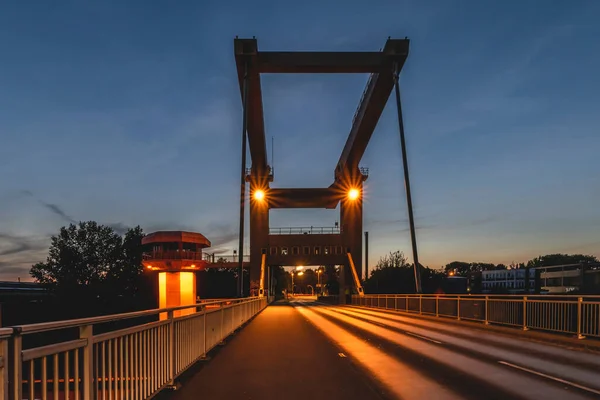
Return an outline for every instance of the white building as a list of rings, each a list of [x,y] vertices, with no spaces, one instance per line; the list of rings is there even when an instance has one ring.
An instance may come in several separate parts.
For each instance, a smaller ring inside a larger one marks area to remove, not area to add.
[[[509,269],[505,270],[498,270],[482,271],[482,281],[481,285],[482,293],[506,292],[511,294],[528,293],[535,293],[536,287],[536,269]],[[526,274],[529,270],[529,279],[527,279]]]

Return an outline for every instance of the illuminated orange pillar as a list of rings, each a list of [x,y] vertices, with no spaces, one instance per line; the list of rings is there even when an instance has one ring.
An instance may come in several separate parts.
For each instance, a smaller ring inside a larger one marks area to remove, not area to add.
[[[196,304],[196,276],[194,272],[158,272],[159,288],[159,308],[168,308]],[[191,314],[195,312],[194,308],[179,310],[174,312],[174,316],[177,317]],[[160,320],[167,319],[166,313],[161,313]]]

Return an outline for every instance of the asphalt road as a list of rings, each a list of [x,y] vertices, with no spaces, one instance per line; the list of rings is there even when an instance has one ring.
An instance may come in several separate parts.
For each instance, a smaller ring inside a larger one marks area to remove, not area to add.
[[[288,305],[270,306],[245,327],[201,370],[184,382],[182,388],[169,397],[176,399],[206,398],[211,399],[506,399],[554,399],[559,400],[600,398],[600,355],[593,353],[533,342],[465,327],[377,310],[324,305],[309,301],[293,301]]]

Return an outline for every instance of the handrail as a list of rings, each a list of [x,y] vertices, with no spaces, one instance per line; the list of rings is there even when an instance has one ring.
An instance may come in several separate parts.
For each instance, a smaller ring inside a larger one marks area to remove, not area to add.
[[[207,353],[266,307],[270,299],[263,297],[251,297],[240,299],[219,299],[197,304],[94,317],[0,328],[0,399],[47,398],[47,393],[54,393],[53,398],[62,392],[65,398],[73,397],[88,400],[116,396],[120,393],[127,393],[128,398],[150,398],[166,387],[173,387],[175,379],[200,359],[207,357]],[[47,335],[54,343],[44,342],[30,348],[23,348],[23,335],[63,330],[68,328],[79,328],[79,338],[73,338],[69,333],[56,340],[54,335]],[[154,322],[144,320],[133,325],[94,334],[94,325],[134,318],[155,316]],[[176,311],[195,308],[194,312],[179,316]],[[9,347],[13,356],[7,357]],[[208,308],[218,304],[218,308]]]
[[[235,263],[239,262],[239,255],[224,255],[210,254],[204,253],[203,260],[209,263],[216,264],[220,262],[219,260],[229,263]],[[243,262],[248,262],[250,259],[250,255],[247,254],[243,256]]]
[[[365,88],[362,94],[360,99],[356,110],[352,120],[352,126],[354,127],[355,122],[360,110],[367,92],[368,92],[369,89],[372,81],[374,77],[375,73],[371,73],[368,80]]]
[[[406,313],[415,313],[482,322],[486,325],[493,324],[519,327],[523,330],[535,329],[545,331],[572,334],[581,339],[588,337],[600,338],[600,295],[485,295],[453,294],[379,294],[352,298],[352,304],[357,306],[388,309]]]
[[[82,318],[76,319],[38,323],[32,324],[12,326],[4,329],[10,329],[10,333],[29,334],[43,332],[51,330],[66,329],[83,325],[94,325],[128,319],[132,319],[161,314],[162,313],[188,309],[196,307],[200,308],[205,306],[232,302],[232,300],[219,300],[217,301],[207,302],[167,308],[122,313],[103,316]],[[240,302],[244,299],[238,299],[234,302]]]
[[[203,253],[201,252],[188,251],[184,250],[183,251],[172,250],[162,251],[143,252],[143,260],[199,260],[199,261],[203,260]]]
[[[529,298],[536,298],[545,299],[554,298],[575,299],[579,297],[595,299],[600,299],[600,295],[570,294],[497,294],[470,294],[466,293],[462,294],[449,294],[443,293],[439,294],[433,293],[428,294],[400,293],[394,294],[387,293],[389,294],[365,294],[371,296],[384,296],[391,297],[395,296],[408,297],[442,297],[455,298],[459,297],[464,298],[474,298],[497,297],[502,298],[506,297],[523,298],[525,295]]]
[[[273,235],[298,234],[337,234],[341,233],[340,227],[316,227],[313,226],[309,227],[289,227],[269,228],[269,234]]]

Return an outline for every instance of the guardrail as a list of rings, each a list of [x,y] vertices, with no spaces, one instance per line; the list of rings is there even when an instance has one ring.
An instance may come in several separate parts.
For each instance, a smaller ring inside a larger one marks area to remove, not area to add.
[[[222,262],[225,263],[239,263],[239,255],[224,255],[208,254],[204,253],[204,258],[202,259],[208,263],[216,264]],[[243,262],[250,262],[250,255],[243,255]]]
[[[527,296],[505,295],[366,295],[362,297],[352,297],[353,305],[429,315],[476,321],[491,324],[506,325],[520,327],[524,330],[532,329],[572,334],[583,340],[586,336],[595,337],[600,337],[600,296],[555,296],[541,295]]]
[[[284,227],[282,228],[270,228],[269,234],[274,235],[278,235],[307,234],[338,234],[341,232],[339,227]]]
[[[237,329],[267,306],[267,297],[208,302],[192,306],[184,306],[73,320],[43,323],[0,329],[0,387],[3,391],[0,397],[14,400],[59,398],[92,399],[144,399],[173,384],[177,377]],[[42,333],[45,339],[56,337],[61,337],[49,344],[24,346],[24,339]],[[125,328],[110,330],[104,324],[119,323],[129,325]],[[174,311],[192,309],[193,313],[179,317],[174,316]],[[6,350],[10,345],[12,358],[7,363]],[[103,332],[94,333],[94,327],[104,327]],[[76,330],[77,334],[68,334],[69,330]],[[166,319],[159,319],[161,314],[166,315]]]
[[[168,250],[166,251],[146,252],[142,255],[144,260],[199,260],[199,261],[203,260],[203,252],[185,251],[178,251]]]

